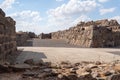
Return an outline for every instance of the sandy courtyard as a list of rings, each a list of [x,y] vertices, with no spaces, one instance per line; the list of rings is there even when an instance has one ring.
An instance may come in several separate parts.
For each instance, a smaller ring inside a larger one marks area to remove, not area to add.
[[[39,61],[41,59],[44,61],[50,61],[54,63],[58,62],[56,63],[58,63],[62,61],[69,61],[73,63],[75,62],[86,61],[103,61],[107,62],[115,60],[120,60],[120,50],[118,47],[117,49],[113,48],[69,48],[53,47],[18,47],[18,49],[22,49],[23,50],[21,54],[18,56],[16,62],[22,63],[23,62],[27,59],[34,59],[34,61]]]

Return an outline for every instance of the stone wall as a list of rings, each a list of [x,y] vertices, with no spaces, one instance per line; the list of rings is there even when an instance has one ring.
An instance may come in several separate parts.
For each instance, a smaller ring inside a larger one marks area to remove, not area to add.
[[[38,36],[40,39],[51,39],[51,33],[46,34],[42,33]]]
[[[84,23],[86,22],[82,22],[78,23],[75,27],[72,27],[67,30],[55,32],[52,33],[52,39],[63,39],[67,41],[69,43],[74,45],[78,45],[82,47],[113,47],[120,46],[120,26],[116,20],[110,20],[110,21],[106,19],[105,20],[91,21]]]
[[[5,17],[5,13],[1,10],[3,9],[0,9],[0,61],[2,61],[6,60],[7,56],[10,54],[14,53],[16,50],[16,39],[15,24],[16,24],[14,20],[10,17]]]
[[[29,38],[27,33],[25,32],[17,32],[16,35],[17,46],[24,46],[26,43],[28,39]]]
[[[27,32],[29,39],[36,38],[38,36],[33,32]]]

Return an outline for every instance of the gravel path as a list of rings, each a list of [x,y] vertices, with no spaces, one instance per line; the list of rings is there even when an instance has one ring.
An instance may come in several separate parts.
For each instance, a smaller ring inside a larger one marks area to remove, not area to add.
[[[27,59],[34,59],[35,61],[39,61],[41,59],[44,61],[50,61],[54,63],[58,63],[62,61],[69,61],[73,63],[75,62],[86,61],[99,61],[97,60],[101,61],[110,62],[108,61],[119,60],[120,58],[120,49],[118,48],[119,49],[111,48],[71,48],[55,47],[18,47],[18,49],[23,49],[23,51],[18,57],[16,61],[17,62],[22,63]]]

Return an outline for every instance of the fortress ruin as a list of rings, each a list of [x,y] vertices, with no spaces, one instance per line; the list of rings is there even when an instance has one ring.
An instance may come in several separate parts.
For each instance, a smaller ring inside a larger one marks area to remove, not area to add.
[[[93,21],[87,22],[82,22],[78,23],[75,27],[72,27],[67,30],[55,32],[52,33],[52,39],[63,39],[67,41],[68,43],[81,46],[82,47],[92,47],[96,48],[101,47],[115,47],[120,46],[120,27],[119,23],[115,20],[110,20],[110,21],[106,19],[104,20]]]
[[[15,26],[16,22],[10,17],[5,17],[5,13],[1,10],[3,9],[0,9],[0,61],[2,61],[6,60],[7,56],[10,54],[14,53],[15,52],[17,48],[16,47],[16,37]]]

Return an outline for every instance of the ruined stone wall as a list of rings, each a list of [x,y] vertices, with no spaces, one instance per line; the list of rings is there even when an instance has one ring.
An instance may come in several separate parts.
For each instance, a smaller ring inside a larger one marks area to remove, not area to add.
[[[17,46],[24,46],[26,43],[28,39],[29,38],[27,33],[25,32],[17,32],[16,35]]]
[[[98,20],[100,21],[96,21],[95,24],[96,25],[93,31],[93,42],[92,47],[115,47],[120,46],[120,26],[116,20],[109,20],[111,21],[105,20]]]
[[[74,45],[78,45],[82,47],[87,47],[91,46],[92,40],[92,38],[93,34],[92,36],[93,32],[93,28],[92,30],[93,26],[89,26],[81,27],[77,26],[79,27],[73,27],[68,30],[56,32],[54,33],[52,33],[52,38],[55,39],[64,39],[69,43]]]
[[[5,17],[5,13],[0,9],[0,61],[4,61],[7,57],[8,55],[14,53],[16,50],[16,38],[15,25],[15,21],[10,17]]]
[[[41,39],[51,39],[51,33],[46,34],[42,33],[39,35],[40,40]]]
[[[55,32],[52,33],[52,39],[63,39],[67,41],[68,43],[81,46],[82,47],[111,47],[120,46],[120,26],[117,22],[116,20],[110,20],[110,21],[106,19],[105,20],[91,21],[84,23],[86,22],[82,22],[78,23],[75,27],[72,27],[67,30]]]
[[[114,43],[112,30],[102,26],[94,26],[93,31],[93,37],[92,42],[93,42],[91,47],[114,47]]]
[[[69,43],[74,45],[78,45],[82,47],[90,47],[92,42],[92,40],[93,34],[92,36],[93,32],[93,26],[92,25],[90,26],[81,27],[79,26],[70,28],[69,30],[61,31],[52,33],[52,39],[64,39]]]

